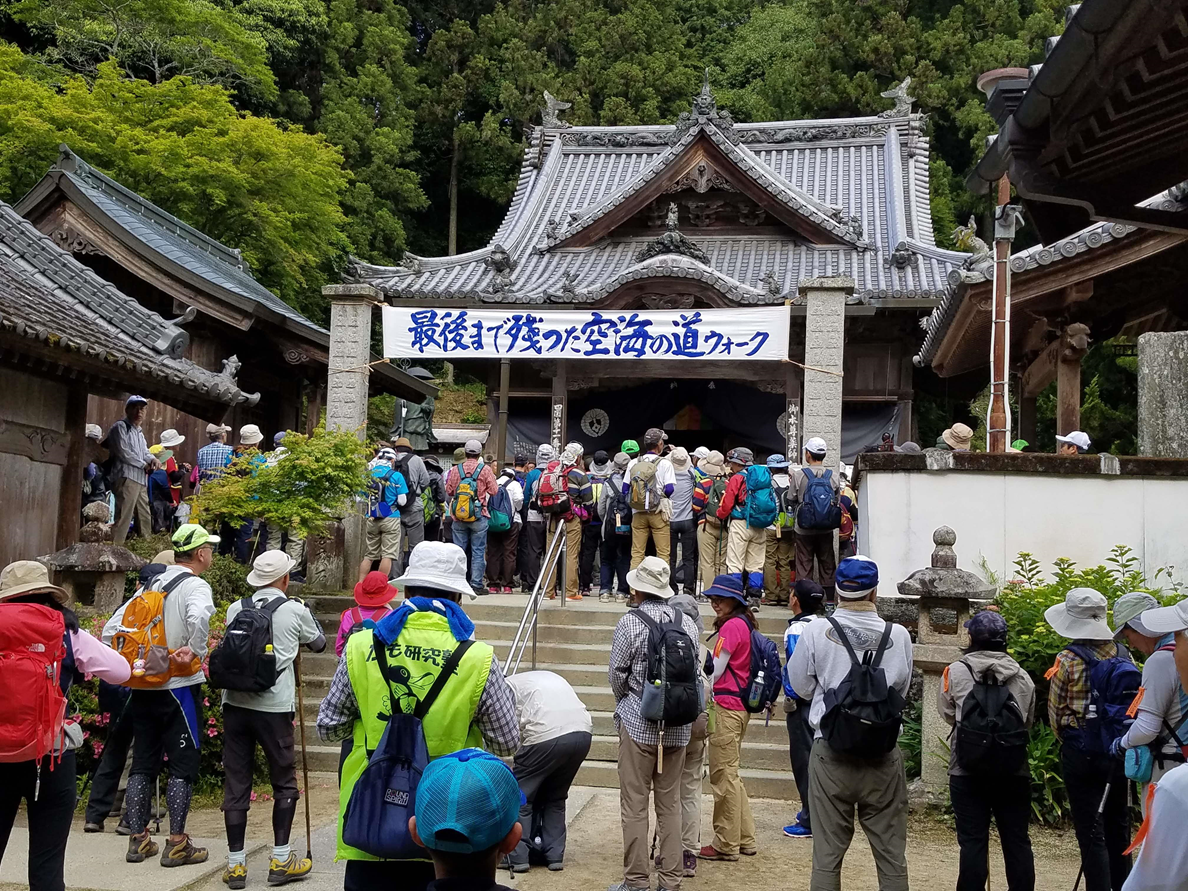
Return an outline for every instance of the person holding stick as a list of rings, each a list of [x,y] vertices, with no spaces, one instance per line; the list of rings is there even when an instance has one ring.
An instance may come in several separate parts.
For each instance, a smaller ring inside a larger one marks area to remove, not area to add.
[[[327,643],[322,629],[306,605],[285,595],[295,561],[281,550],[271,550],[257,557],[246,580],[257,589],[248,606],[243,600],[230,605],[227,612],[227,628],[245,608],[271,613],[271,652],[276,664],[276,684],[260,693],[225,689],[222,696],[224,727],[224,818],[228,841],[228,864],[222,880],[231,889],[244,889],[247,879],[245,841],[256,747],[259,743],[267,759],[274,800],[272,818],[274,839],[267,883],[275,886],[306,877],[313,867],[309,856],[307,819],[307,857],[301,858],[292,851],[289,839],[300,793],[296,779],[294,724],[296,685],[294,666],[301,644],[316,653],[324,651]]]

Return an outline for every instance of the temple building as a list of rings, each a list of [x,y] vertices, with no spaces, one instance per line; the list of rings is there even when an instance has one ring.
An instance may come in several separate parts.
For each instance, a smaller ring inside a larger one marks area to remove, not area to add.
[[[571,126],[558,116],[566,105],[551,98],[526,148],[517,188],[505,218],[485,248],[454,256],[428,258],[407,254],[396,268],[352,263],[345,281],[375,288],[390,305],[453,310],[486,308],[546,315],[557,310],[629,311],[723,309],[787,305],[791,320],[786,361],[559,358],[512,360],[501,382],[500,359],[451,357],[458,367],[483,379],[507,410],[507,454],[550,439],[551,420],[559,410],[563,437],[610,450],[652,426],[665,428],[674,444],[725,448],[746,444],[762,454],[786,449],[789,429],[806,438],[819,432],[786,413],[804,404],[804,360],[814,337],[845,342],[840,411],[842,450],[847,460],[887,431],[904,441],[912,436],[913,366],[922,318],[941,303],[951,274],[971,258],[936,246],[929,204],[929,148],[924,115],[913,112],[908,81],[885,94],[895,106],[875,117],[738,124],[716,103],[707,83],[675,125],[613,127]],[[836,333],[806,324],[813,282],[846,290]],[[496,421],[497,400],[489,399],[490,421]]]

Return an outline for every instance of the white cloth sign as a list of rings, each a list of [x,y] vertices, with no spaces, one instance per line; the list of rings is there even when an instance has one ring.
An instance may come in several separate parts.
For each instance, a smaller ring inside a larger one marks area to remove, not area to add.
[[[541,310],[536,308],[472,309],[439,309],[385,306],[383,310],[384,356],[390,358],[541,358],[672,359],[781,360],[787,358],[790,312],[786,305],[744,309],[636,310]]]

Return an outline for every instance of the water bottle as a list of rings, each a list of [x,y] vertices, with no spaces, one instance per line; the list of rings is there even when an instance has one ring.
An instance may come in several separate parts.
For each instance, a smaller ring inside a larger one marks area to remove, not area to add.
[[[762,702],[763,696],[765,674],[763,670],[760,670],[752,684],[749,691],[748,701],[749,707],[753,710],[758,710]]]

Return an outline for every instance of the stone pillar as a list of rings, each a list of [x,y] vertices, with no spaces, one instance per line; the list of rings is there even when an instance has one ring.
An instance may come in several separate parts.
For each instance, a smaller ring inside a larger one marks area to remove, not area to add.
[[[1145,333],[1138,338],[1138,451],[1140,456],[1175,458],[1188,457],[1188,331],[1164,333]]]
[[[814,437],[822,437],[829,447],[825,465],[836,470],[840,462],[845,326],[845,301],[855,288],[854,280],[846,275],[801,281],[798,289],[807,301],[805,348],[804,393],[801,430],[802,442]]]
[[[968,645],[968,633],[963,627],[970,614],[970,601],[992,598],[996,589],[974,574],[957,568],[957,559],[954,549],[957,534],[949,527],[943,526],[934,531],[933,538],[935,547],[929,568],[918,570],[898,585],[900,595],[919,597],[917,643],[913,649],[913,664],[924,672],[922,712],[922,784],[928,795],[943,798],[947,788],[947,741],[950,729],[940,716],[936,703],[944,668],[962,658],[962,648]]]
[[[328,430],[353,431],[362,441],[366,436],[366,431],[371,353],[372,307],[381,301],[380,291],[364,283],[325,286],[322,293],[331,300],[331,331],[327,388],[326,426]],[[352,585],[363,554],[363,516],[358,510],[344,518],[345,538],[343,560],[343,585]]]

